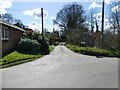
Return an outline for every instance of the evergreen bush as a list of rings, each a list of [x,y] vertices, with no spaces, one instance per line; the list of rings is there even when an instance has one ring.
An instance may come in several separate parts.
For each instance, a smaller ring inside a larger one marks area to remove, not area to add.
[[[46,40],[42,39],[40,40],[38,40],[38,42],[40,45],[40,50],[41,54],[49,54],[49,46]]]
[[[41,45],[35,40],[33,40],[25,38],[24,39],[22,38],[19,43],[17,49],[18,52],[26,53],[31,54],[36,54],[40,53],[40,47]]]

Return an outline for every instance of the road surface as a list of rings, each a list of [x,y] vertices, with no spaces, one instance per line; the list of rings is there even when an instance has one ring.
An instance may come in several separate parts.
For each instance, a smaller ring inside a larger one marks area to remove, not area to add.
[[[97,58],[93,56],[90,56],[78,54],[68,49],[64,46],[56,46],[54,50],[51,53],[51,54],[41,58],[34,61],[19,65],[14,66],[10,68],[2,69],[2,87],[5,88],[118,88],[118,58],[111,58],[105,57],[101,58]]]

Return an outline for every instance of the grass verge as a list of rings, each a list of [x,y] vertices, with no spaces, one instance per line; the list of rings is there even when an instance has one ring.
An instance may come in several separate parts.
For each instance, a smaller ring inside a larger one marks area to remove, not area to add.
[[[83,47],[81,47],[73,45],[68,44],[65,46],[75,52],[88,55],[97,56],[101,56],[114,57],[119,57],[120,59],[120,50],[117,50],[113,49],[115,50],[110,50],[97,48]]]
[[[0,68],[5,68],[9,67],[23,63],[24,63],[35,60],[38,58],[40,58],[46,55],[37,54],[39,55],[33,55],[20,53],[16,51],[13,52],[5,56],[1,59],[0,60]],[[49,46],[49,51],[50,53],[53,49],[53,47],[51,46]]]
[[[49,52],[51,52],[54,48],[51,46],[49,46]]]

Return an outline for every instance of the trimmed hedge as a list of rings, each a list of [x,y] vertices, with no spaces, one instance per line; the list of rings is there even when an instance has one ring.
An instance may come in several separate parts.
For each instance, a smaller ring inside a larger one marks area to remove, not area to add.
[[[103,56],[116,57],[120,57],[120,50],[109,50],[97,48],[81,47],[73,45],[67,44],[66,47],[78,53],[87,54],[88,55],[99,56]]]

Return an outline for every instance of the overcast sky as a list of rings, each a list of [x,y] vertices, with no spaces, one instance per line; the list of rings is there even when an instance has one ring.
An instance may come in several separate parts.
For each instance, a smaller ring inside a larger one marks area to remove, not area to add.
[[[41,26],[41,15],[40,17],[41,9],[39,8],[44,8],[44,28],[46,28],[50,31],[54,30],[53,29],[53,28],[58,29],[58,26],[54,25],[53,24],[53,19],[55,19],[57,11],[58,13],[61,8],[62,10],[63,5],[74,2],[78,2],[77,3],[82,5],[87,14],[89,13],[90,9],[95,8],[97,8],[98,12],[98,13],[95,14],[97,15],[101,15],[101,11],[102,3],[99,1],[100,2],[95,2],[99,0],[74,0],[75,1],[71,0],[63,0],[65,2],[62,2],[62,0],[53,0],[49,0],[49,3],[48,0],[0,0],[0,14],[3,14],[8,13],[13,15],[13,17],[20,19],[23,23],[33,29],[35,29],[40,30]],[[106,10],[106,12],[108,8],[106,7],[111,4],[112,4],[109,0],[105,0]],[[105,20],[106,22],[108,21],[107,18],[107,14],[106,16]],[[115,8],[116,7],[113,7],[113,12]]]

